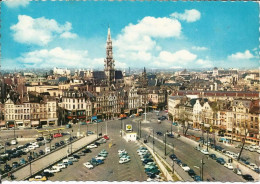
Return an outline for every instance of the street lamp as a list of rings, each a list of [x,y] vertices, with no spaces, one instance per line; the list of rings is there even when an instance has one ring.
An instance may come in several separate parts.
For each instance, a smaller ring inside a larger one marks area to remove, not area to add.
[[[165,149],[164,147],[165,151],[165,157],[167,153],[166,152],[166,133],[164,134],[165,138],[164,142],[165,144]]]
[[[97,126],[97,139],[99,137],[98,134],[98,122],[96,122]]]
[[[154,139],[154,128],[153,131],[153,154],[154,152],[154,142],[155,144]]]

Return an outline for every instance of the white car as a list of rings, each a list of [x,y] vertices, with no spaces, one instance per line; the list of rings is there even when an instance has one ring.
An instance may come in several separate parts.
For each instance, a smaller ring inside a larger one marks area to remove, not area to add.
[[[56,168],[48,168],[50,169],[45,169],[44,172],[52,173],[56,173],[62,171],[60,169]]]
[[[251,152],[252,152],[256,151],[254,147],[249,147],[249,149],[247,149]]]
[[[209,152],[205,149],[201,149],[203,150],[200,150],[203,154],[208,155],[209,155]]]
[[[16,140],[12,140],[10,144],[12,145],[16,145],[17,143],[17,141]]]
[[[256,149],[260,148],[259,147],[259,145],[253,144],[249,147]]]
[[[184,171],[188,172],[190,170],[190,166],[189,168],[186,164],[182,164],[181,166]]]
[[[233,166],[232,163],[225,163],[224,166],[231,170],[233,170]]]
[[[120,158],[119,163],[121,164],[129,162],[131,160],[128,158]]]
[[[1,145],[0,144],[0,149],[3,149],[5,147]]]
[[[82,164],[89,169],[93,169],[95,167],[89,162],[84,163]]]
[[[50,152],[50,147],[46,147],[45,150],[45,152],[46,154]]]
[[[68,160],[72,162],[77,162],[79,160],[76,158],[72,157],[68,157]]]
[[[22,151],[28,153],[30,150],[28,148],[24,148],[23,150],[22,148]]]
[[[95,159],[98,160],[105,160],[105,157],[101,156],[96,156]]]
[[[58,163],[58,164],[53,166],[52,168],[57,169],[55,168],[62,169],[66,168],[66,165],[62,163]]]
[[[253,169],[258,168],[258,166],[256,164],[252,163],[249,164],[250,169],[255,170]]]
[[[118,150],[118,154],[125,153],[126,153],[126,150],[124,149],[122,150]]]
[[[93,148],[97,148],[97,145],[93,144],[91,144],[86,147],[92,149]]]
[[[260,154],[260,149],[258,149],[257,152],[258,153]]]
[[[32,145],[31,145],[27,148],[30,150],[34,150],[36,148]]]

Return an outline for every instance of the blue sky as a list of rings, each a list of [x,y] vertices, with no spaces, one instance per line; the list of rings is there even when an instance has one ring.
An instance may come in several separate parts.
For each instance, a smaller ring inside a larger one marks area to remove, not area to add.
[[[258,39],[259,35],[258,7],[257,3],[251,2],[169,2],[82,2],[48,1],[30,2],[26,0],[14,0],[10,2],[2,2],[1,20],[2,26],[1,32],[2,56],[2,68],[38,68],[42,67],[83,68],[103,68],[104,64],[106,39],[108,25],[110,25],[112,37],[115,63],[117,68],[139,67],[158,68],[204,68],[208,67],[241,68],[255,68],[259,66],[259,43]]]

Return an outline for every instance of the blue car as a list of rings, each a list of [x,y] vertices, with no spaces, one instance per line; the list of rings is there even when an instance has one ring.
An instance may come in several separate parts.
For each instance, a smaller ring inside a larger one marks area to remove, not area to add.
[[[195,177],[194,175],[194,181],[202,181],[200,176],[196,175]]]
[[[224,165],[226,163],[224,159],[220,157],[215,160],[222,165]]]

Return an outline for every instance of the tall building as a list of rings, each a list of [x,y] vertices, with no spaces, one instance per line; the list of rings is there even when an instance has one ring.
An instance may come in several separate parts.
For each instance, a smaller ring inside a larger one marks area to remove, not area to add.
[[[113,56],[112,42],[111,37],[110,28],[108,28],[107,42],[106,51],[106,59],[104,61],[105,68],[104,70],[107,77],[108,83],[110,85],[114,83],[115,83],[115,72],[114,65],[115,67]]]

